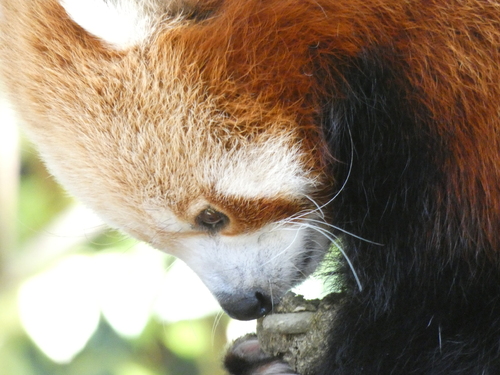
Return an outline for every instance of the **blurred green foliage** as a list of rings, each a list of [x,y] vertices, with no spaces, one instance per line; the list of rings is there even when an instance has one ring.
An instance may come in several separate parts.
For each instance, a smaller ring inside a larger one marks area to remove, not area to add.
[[[102,317],[97,329],[81,352],[76,355],[70,363],[63,364],[54,362],[37,347],[23,328],[18,311],[18,291],[20,286],[33,275],[42,272],[56,260],[65,257],[65,253],[58,254],[46,264],[19,269],[24,263],[18,260],[27,252],[26,245],[34,241],[40,233],[47,233],[47,227],[67,209],[73,202],[49,175],[29,144],[22,142],[22,161],[19,173],[19,185],[17,200],[17,217],[11,218],[18,236],[14,249],[0,249],[4,260],[0,290],[0,374],[5,375],[214,375],[223,374],[220,360],[226,344],[226,329],[229,319],[225,316],[217,317],[213,314],[193,321],[162,322],[152,315],[139,337],[127,338],[117,332]],[[125,253],[136,243],[113,231],[108,231],[82,241],[73,248],[67,249],[67,253],[96,254],[107,252]],[[7,272],[12,264],[16,265],[16,273]],[[172,306],[182,305],[183,301],[172,301]],[[8,214],[0,206],[0,215]],[[197,296],[186,295],[187,300]]]
[[[43,164],[28,142],[23,142],[20,176],[18,207],[18,226],[17,230],[19,243],[21,245],[32,236],[40,232],[52,219],[72,202],[70,198],[48,173]]]

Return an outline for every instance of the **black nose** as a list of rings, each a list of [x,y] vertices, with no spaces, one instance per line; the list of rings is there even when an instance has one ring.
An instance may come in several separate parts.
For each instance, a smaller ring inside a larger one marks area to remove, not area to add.
[[[263,293],[258,291],[243,296],[239,295],[237,296],[226,294],[219,294],[217,297],[222,307],[230,317],[239,320],[250,320],[259,318],[271,312],[273,305],[272,298]]]

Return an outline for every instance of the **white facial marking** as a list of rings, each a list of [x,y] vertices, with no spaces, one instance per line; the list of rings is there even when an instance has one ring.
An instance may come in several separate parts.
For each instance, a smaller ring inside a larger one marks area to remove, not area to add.
[[[151,35],[153,28],[153,17],[147,14],[140,1],[128,0],[60,0],[61,5],[63,6],[70,17],[79,25],[90,33],[118,49],[125,49],[141,43]]]
[[[319,264],[328,248],[329,240],[309,226],[298,224],[271,224],[254,233],[235,236],[201,235],[183,239],[181,243],[182,249],[176,254],[191,268],[195,271],[215,296],[220,295],[237,295],[244,292],[255,291],[261,291],[277,301],[284,293],[311,274]]]
[[[279,140],[275,140],[258,145],[254,145],[227,152],[216,164],[212,164],[210,168],[210,178],[214,183],[216,190],[224,195],[248,198],[266,198],[278,196],[282,194],[286,195],[301,196],[315,185],[315,181],[309,177],[301,165],[299,152]]]
[[[158,230],[171,233],[180,233],[189,231],[192,229],[189,223],[181,221],[170,209],[166,208],[164,204],[155,204],[154,201],[149,201],[143,204],[143,208],[145,211],[153,221]]]

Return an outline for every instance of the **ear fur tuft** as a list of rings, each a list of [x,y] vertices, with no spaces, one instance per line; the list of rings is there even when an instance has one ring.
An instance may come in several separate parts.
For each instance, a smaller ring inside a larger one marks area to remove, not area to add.
[[[219,5],[221,0],[89,0],[59,0],[71,19],[88,32],[102,40],[107,44],[119,50],[123,50],[140,44],[147,40],[154,32],[156,24],[169,17],[173,19],[181,19],[202,20],[210,16]]]
[[[88,32],[101,39],[108,44],[118,49],[127,49],[143,42],[150,36],[154,28],[155,17],[152,9],[154,4],[148,1],[124,0],[60,0],[61,5],[63,6],[70,17],[79,25]]]

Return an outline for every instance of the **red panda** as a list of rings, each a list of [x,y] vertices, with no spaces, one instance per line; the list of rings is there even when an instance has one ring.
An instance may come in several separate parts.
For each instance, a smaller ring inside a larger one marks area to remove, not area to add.
[[[493,0],[39,0],[0,0],[0,67],[7,92],[23,119],[24,127],[53,175],[71,192],[115,227],[185,261],[202,279],[228,314],[238,319],[253,319],[268,314],[286,291],[312,273],[322,261],[333,241],[340,240],[342,256],[335,262],[346,297],[329,332],[325,332],[329,353],[314,371],[316,375],[393,374],[500,374],[500,2]],[[293,374],[280,359],[264,357],[254,340],[234,346],[227,367],[234,374]]]

